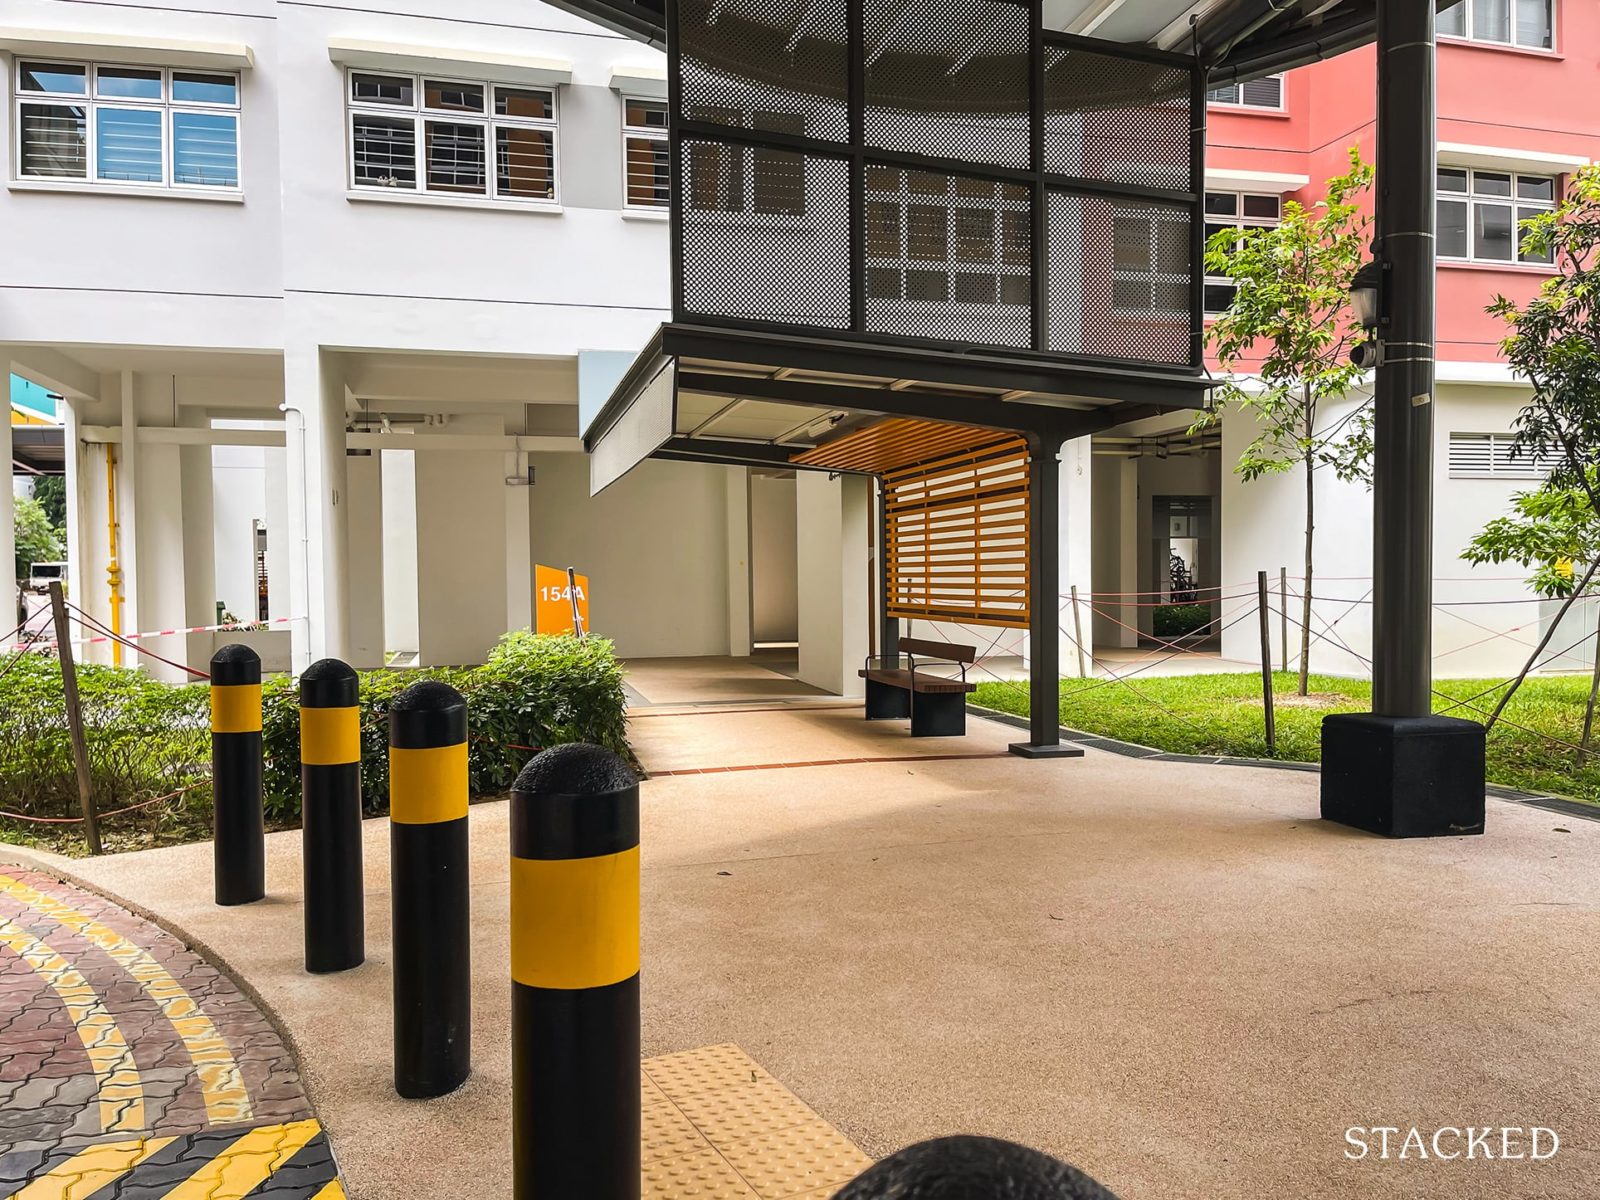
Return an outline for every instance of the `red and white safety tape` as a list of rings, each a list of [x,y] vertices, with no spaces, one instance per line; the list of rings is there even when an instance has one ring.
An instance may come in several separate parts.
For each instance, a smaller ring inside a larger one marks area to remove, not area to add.
[[[99,636],[71,639],[72,645],[90,645],[114,642],[119,640],[132,641],[218,631],[251,631],[264,625],[273,626],[286,624],[302,619],[295,617],[272,619],[268,621],[240,622],[160,630],[120,635],[117,639],[110,636]],[[52,636],[25,642],[15,642],[0,647],[0,653],[29,648],[53,647],[56,643]]]

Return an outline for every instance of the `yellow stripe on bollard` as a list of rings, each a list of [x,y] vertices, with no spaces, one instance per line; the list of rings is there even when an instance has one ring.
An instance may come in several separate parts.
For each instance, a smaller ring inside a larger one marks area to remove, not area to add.
[[[401,824],[431,824],[466,817],[468,808],[468,764],[467,746],[465,742],[448,746],[425,748],[390,747],[390,821]]]
[[[221,734],[253,733],[262,731],[262,686],[257,683],[216,686],[211,687],[211,732]]]
[[[301,763],[307,765],[344,765],[361,761],[360,732],[360,710],[356,707],[328,708],[302,708],[300,709]]]
[[[515,916],[511,929],[511,970],[513,981],[531,987],[570,990],[605,987],[630,978],[640,971],[640,852],[637,845],[619,853],[574,859],[510,859],[510,910]]]

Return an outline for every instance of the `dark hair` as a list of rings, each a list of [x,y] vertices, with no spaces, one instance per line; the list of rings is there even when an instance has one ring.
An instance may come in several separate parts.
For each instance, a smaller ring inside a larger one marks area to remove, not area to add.
[[[836,1194],[835,1200],[1116,1200],[1115,1195],[1079,1170],[1037,1150],[991,1137],[953,1136],[922,1142],[901,1150],[868,1169]]]

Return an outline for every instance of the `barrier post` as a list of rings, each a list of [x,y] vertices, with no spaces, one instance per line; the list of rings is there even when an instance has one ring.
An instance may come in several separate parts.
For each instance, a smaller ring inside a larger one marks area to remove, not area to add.
[[[1263,570],[1258,572],[1258,606],[1265,737],[1268,753],[1275,754],[1276,750],[1274,697],[1270,639],[1270,611],[1268,597],[1267,573]]]
[[[640,1200],[640,946],[639,787],[633,773],[618,755],[595,745],[557,746],[532,758],[513,786],[510,816],[513,1164],[515,1200],[578,1196],[591,1200]]]
[[[444,1095],[463,1083],[470,1071],[470,957],[469,953],[467,707],[459,692],[440,681],[423,681],[404,690],[391,705],[389,735],[395,1088],[406,1099]]]
[[[305,966],[309,973],[329,973],[349,969],[364,962],[364,912],[362,858],[361,751],[358,673],[338,659],[324,659],[307,668],[300,681],[300,716]]]
[[[218,905],[230,906],[258,901],[265,896],[261,661],[257,653],[245,645],[231,644],[218,649],[210,661],[215,900]]]

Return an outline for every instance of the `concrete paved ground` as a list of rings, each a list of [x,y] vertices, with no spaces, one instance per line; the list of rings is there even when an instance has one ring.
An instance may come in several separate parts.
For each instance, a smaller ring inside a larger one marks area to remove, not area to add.
[[[1085,759],[1029,762],[1002,753],[1016,730],[974,719],[966,740],[909,740],[903,722],[864,724],[856,710],[808,702],[637,716],[632,730],[642,762],[667,774],[644,783],[644,1048],[647,1055],[733,1041],[870,1154],[955,1130],[1003,1135],[1055,1152],[1101,1178],[1126,1200],[1593,1197],[1600,1172],[1600,1010],[1593,1001],[1600,947],[1600,825],[1491,800],[1486,837],[1390,843],[1316,821],[1315,774],[1135,761],[1090,750]],[[298,833],[269,838],[268,901],[239,910],[211,906],[207,844],[70,864],[79,875],[183,928],[248,981],[288,1028],[353,1198],[508,1196],[507,807],[490,803],[472,809],[475,1075],[456,1095],[425,1104],[396,1100],[389,1088],[387,826],[366,825],[369,964],[344,976],[311,978],[300,970]],[[1346,1160],[1348,1127],[1551,1126],[1562,1146],[1549,1162]],[[833,765],[714,770],[845,758],[876,760]]]

